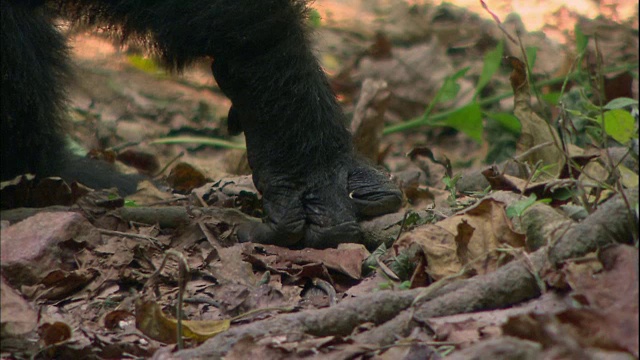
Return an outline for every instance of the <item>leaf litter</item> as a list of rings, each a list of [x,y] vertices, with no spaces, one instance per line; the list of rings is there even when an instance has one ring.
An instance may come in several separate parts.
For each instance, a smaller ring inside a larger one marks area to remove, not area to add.
[[[108,90],[73,93],[78,117],[89,95],[99,104],[89,112],[102,113],[111,141],[140,141],[140,149],[156,155],[163,165],[179,157],[183,165],[173,166],[172,186],[186,196],[168,195],[152,186],[124,209],[125,200],[109,194],[55,181],[35,185],[27,177],[3,186],[3,199],[22,199],[26,206],[55,206],[52,212],[23,211],[2,214],[2,354],[14,358],[100,358],[168,356],[181,333],[187,349],[174,354],[177,359],[204,356],[298,358],[307,357],[350,358],[364,356],[415,358],[466,357],[472,354],[526,353],[534,358],[559,357],[638,356],[637,232],[634,246],[616,244],[608,238],[630,243],[623,223],[629,218],[618,209],[635,206],[637,223],[637,190],[607,200],[615,185],[604,154],[560,152],[558,135],[540,114],[527,88],[525,69],[519,64],[514,115],[522,122],[522,135],[515,158],[528,169],[518,177],[503,172],[504,167],[496,167],[484,187],[492,186],[492,195],[463,193],[439,184],[447,169],[402,156],[428,142],[433,159],[453,159],[454,168],[467,161],[477,170],[485,147],[459,134],[449,135],[442,129],[381,136],[380,118],[392,126],[406,119],[418,118],[432,105],[431,116],[446,108],[465,108],[479,91],[473,79],[483,77],[482,55],[502,38],[493,23],[483,22],[450,6],[410,8],[404,4],[378,20],[386,32],[355,41],[329,18],[320,45],[338,41],[337,49],[348,49],[333,63],[343,67],[334,79],[340,98],[358,99],[357,91],[369,78],[383,79],[392,97],[365,111],[355,106],[362,121],[377,121],[361,136],[382,149],[374,160],[385,164],[394,175],[406,172],[408,205],[404,213],[381,217],[366,224],[366,247],[360,245],[321,250],[294,250],[254,244],[235,244],[234,231],[238,224],[260,214],[260,199],[249,178],[223,175],[222,171],[241,174],[243,158],[228,155],[237,150],[214,151],[177,143],[161,150],[138,137],[143,133],[150,137],[176,130],[205,133],[202,124],[219,124],[201,104],[215,104],[209,111],[225,115],[228,103],[220,94],[200,91],[200,86],[211,86],[209,72],[197,66],[181,81],[128,69],[120,76],[125,60],[115,52],[108,55],[120,60],[105,68],[121,84]],[[538,45],[536,66],[548,73],[560,72],[564,63],[559,46],[523,32],[523,43]],[[629,140],[628,119],[619,110],[635,103],[608,103],[602,128],[620,143]],[[468,65],[469,69],[439,104],[429,105],[447,76]],[[570,230],[604,222],[610,222],[595,249],[587,232]],[[622,189],[637,189],[637,157],[635,166],[621,168]],[[575,204],[586,210],[581,223],[562,213],[559,204]],[[573,231],[584,235],[573,240],[585,249],[560,249],[563,237]],[[599,190],[562,198],[561,189],[573,189],[576,182]],[[120,114],[107,94],[129,103],[134,119]],[[127,162],[156,170],[155,162],[133,152]],[[169,249],[182,254],[186,267],[170,259],[158,273]],[[496,75],[481,87],[495,88],[507,84],[505,75]],[[575,255],[542,261],[541,252],[554,250]],[[89,138],[91,117],[77,129],[78,138]],[[618,45],[602,42],[615,55],[625,55]],[[468,22],[452,32],[448,24],[458,24],[461,18]],[[508,32],[522,24],[506,21],[504,25]],[[507,41],[504,52],[521,54]],[[89,82],[104,76],[89,72]],[[603,216],[596,209],[611,204]],[[621,128],[610,127],[620,117]],[[586,33],[594,22],[584,22]],[[407,327],[413,320],[422,326]]]

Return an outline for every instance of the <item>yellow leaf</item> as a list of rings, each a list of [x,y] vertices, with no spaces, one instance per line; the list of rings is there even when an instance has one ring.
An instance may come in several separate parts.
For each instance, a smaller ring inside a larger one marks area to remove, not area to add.
[[[229,329],[231,322],[228,318],[224,320],[210,320],[188,321],[183,321],[184,330],[183,331],[184,336],[195,340],[199,342],[203,342],[212,337]]]
[[[177,337],[177,320],[169,317],[163,313],[160,307],[157,303],[150,301],[139,301],[136,305],[136,327],[146,335],[155,340],[170,344],[176,343]],[[229,329],[230,325],[230,320],[211,320],[193,321],[185,320],[182,322],[183,330],[183,336],[197,341],[202,342],[216,335]]]

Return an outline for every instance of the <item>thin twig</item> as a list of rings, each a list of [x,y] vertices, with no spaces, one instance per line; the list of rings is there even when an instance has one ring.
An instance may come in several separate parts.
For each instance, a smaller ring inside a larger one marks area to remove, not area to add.
[[[97,230],[102,234],[109,235],[126,237],[131,238],[147,240],[153,245],[160,250],[164,250],[165,246],[161,243],[159,239],[151,236],[124,232],[110,230],[100,229]]]

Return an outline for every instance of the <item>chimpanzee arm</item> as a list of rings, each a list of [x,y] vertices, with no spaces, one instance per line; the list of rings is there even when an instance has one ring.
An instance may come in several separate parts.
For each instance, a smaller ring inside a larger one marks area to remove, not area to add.
[[[119,24],[125,36],[152,36],[156,48],[170,67],[180,68],[197,57],[210,56],[214,58],[212,69],[221,89],[232,100],[232,127],[245,132],[249,159],[255,185],[262,192],[267,219],[263,224],[249,225],[239,230],[238,235],[242,241],[318,247],[328,247],[344,242],[357,242],[361,235],[357,222],[360,218],[395,211],[401,205],[401,193],[385,176],[356,157],[341,109],[311,48],[306,23],[306,2],[294,0],[162,0],[155,1],[133,0],[61,1],[63,12],[106,24]]]
[[[216,77],[224,91],[245,120],[241,125],[246,134],[249,149],[256,141],[268,156],[252,166],[284,166],[290,171],[306,171],[312,163],[325,163],[342,152],[350,151],[351,143],[340,109],[321,69],[310,48],[305,23],[305,2],[292,0],[159,0],[155,1],[135,0],[60,0],[63,13],[101,23],[107,26],[120,25],[126,37],[139,36],[143,38],[151,34],[155,47],[168,65],[173,68],[181,68],[196,58],[214,56],[217,70]],[[302,158],[303,162],[291,162],[291,156]]]

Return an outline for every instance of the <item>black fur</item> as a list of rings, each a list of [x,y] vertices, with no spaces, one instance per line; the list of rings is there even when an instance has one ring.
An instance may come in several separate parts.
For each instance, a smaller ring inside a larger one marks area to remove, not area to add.
[[[62,157],[58,155],[65,149],[63,120],[65,103],[64,84],[68,76],[68,68],[66,63],[67,51],[64,39],[49,23],[42,14],[32,11],[31,6],[16,6],[2,0],[0,10],[2,50],[0,55],[2,75],[1,102],[2,136],[2,180],[30,171],[38,170],[44,176],[61,167]]]
[[[265,223],[239,229],[238,236],[244,241],[320,247],[333,246],[339,242],[359,241],[360,231],[356,221],[360,218],[397,210],[401,201],[401,194],[382,174],[356,158],[341,110],[311,49],[306,26],[306,2],[294,0],[103,0],[47,1],[48,8],[74,21],[110,28],[125,40],[135,38],[148,42],[170,69],[179,70],[198,57],[213,57],[212,71],[220,87],[233,103],[229,116],[230,131],[245,131],[249,159],[256,187],[262,192],[267,216]],[[53,153],[64,153],[63,134],[64,93],[59,85],[66,77],[66,49],[62,38],[33,7],[22,2],[2,0],[2,106],[3,139],[14,136],[13,144],[3,145],[2,179],[27,171],[49,174],[68,167],[69,157],[56,157],[65,161],[50,162]],[[22,159],[24,164],[5,166],[5,160],[12,157]]]
[[[119,174],[110,165],[71,154],[66,147],[65,133],[67,124],[65,115],[66,101],[65,86],[69,78],[68,53],[64,38],[53,26],[42,6],[43,1],[2,1],[0,3],[0,41],[1,97],[0,120],[2,136],[1,147],[1,179],[6,180],[25,173],[35,173],[41,177],[60,176],[70,181],[76,180],[96,188],[117,188],[124,194],[133,193],[141,176]]]

